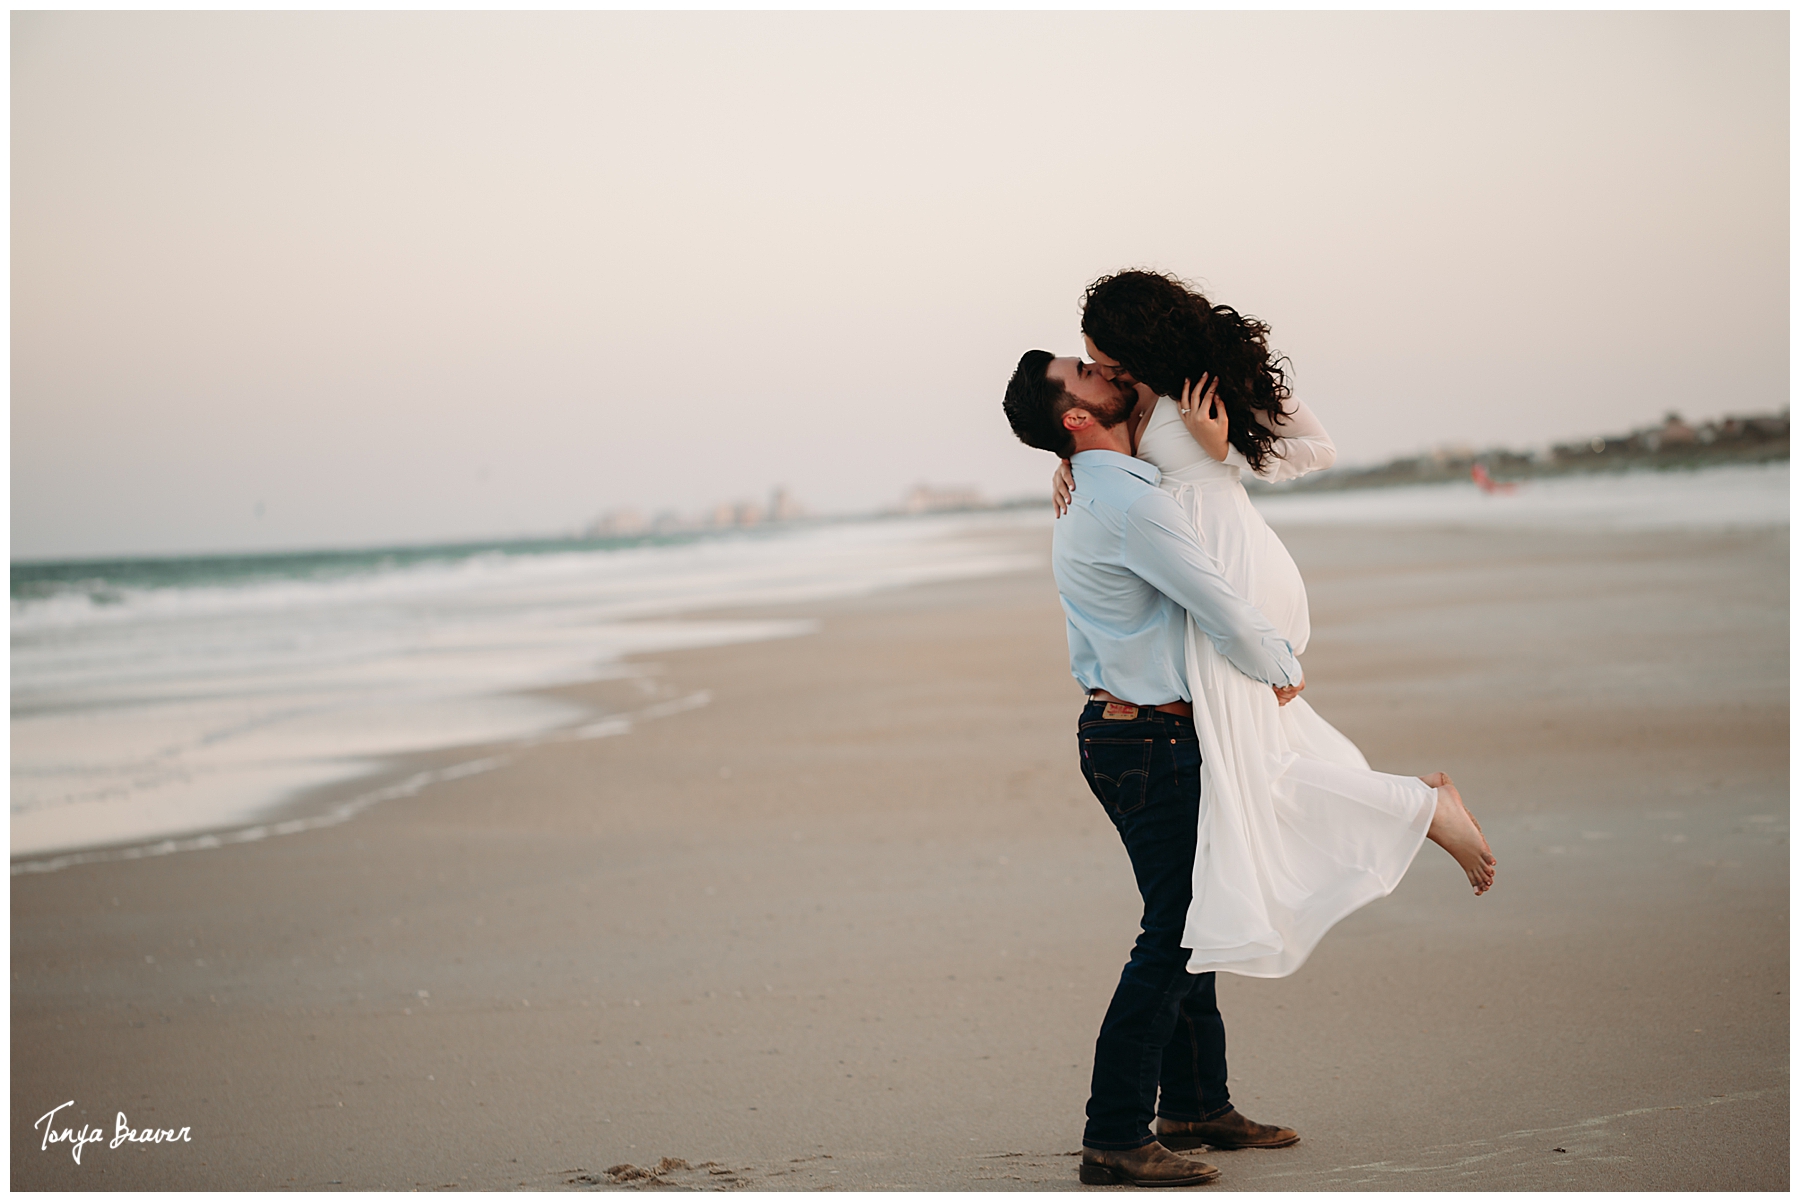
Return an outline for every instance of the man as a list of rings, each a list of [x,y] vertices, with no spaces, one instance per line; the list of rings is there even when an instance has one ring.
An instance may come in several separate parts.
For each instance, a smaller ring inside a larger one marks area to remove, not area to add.
[[[1284,701],[1302,687],[1302,672],[1287,641],[1223,579],[1177,502],[1158,487],[1159,470],[1133,457],[1126,423],[1135,394],[1094,365],[1036,350],[1024,354],[1007,388],[1004,407],[1015,433],[1027,444],[1071,459],[1076,485],[1070,511],[1054,529],[1053,566],[1067,620],[1072,672],[1089,694],[1077,728],[1082,772],[1124,841],[1143,900],[1142,929],[1104,1019],[1097,1042],[1080,1173],[1084,1184],[1199,1185],[1217,1178],[1218,1169],[1169,1149],[1283,1147],[1299,1142],[1294,1130],[1250,1122],[1233,1109],[1227,1092],[1224,1029],[1215,1001],[1214,973],[1188,974],[1189,951],[1180,944],[1191,896],[1201,784],[1184,645],[1187,614],[1240,671],[1273,687]]]

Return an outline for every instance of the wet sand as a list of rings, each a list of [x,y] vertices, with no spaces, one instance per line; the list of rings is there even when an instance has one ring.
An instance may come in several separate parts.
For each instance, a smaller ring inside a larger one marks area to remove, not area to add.
[[[1076,771],[1072,734],[1078,703],[1048,568],[1035,572],[756,613],[818,618],[819,632],[792,640],[654,656],[641,677],[573,691],[599,710],[625,712],[706,690],[711,704],[607,738],[532,747],[493,771],[437,784],[325,830],[200,852],[12,878],[12,1186],[21,1189],[612,1188],[611,1167],[633,1165],[668,1185],[802,1189],[1073,1188],[1093,1036],[1136,928],[1136,898],[1123,849]],[[1452,773],[1501,859],[1497,889],[1475,900],[1451,859],[1429,844],[1395,894],[1346,919],[1290,979],[1219,981],[1239,1109],[1302,1131],[1293,1150],[1206,1154],[1225,1171],[1215,1189],[1786,1189],[1788,1180],[1787,533],[1598,535],[1284,530],[1308,580],[1315,614],[1307,697],[1387,771]],[[41,1151],[32,1120],[69,1098],[56,1124],[104,1127],[77,1165],[64,1145]],[[132,1127],[190,1127],[191,1143],[106,1147],[121,1109]],[[396,771],[473,758],[473,748]]]

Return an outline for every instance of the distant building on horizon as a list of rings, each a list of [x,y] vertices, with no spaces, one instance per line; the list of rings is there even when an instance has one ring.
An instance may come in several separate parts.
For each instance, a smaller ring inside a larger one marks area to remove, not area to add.
[[[805,515],[804,509],[785,486],[776,486],[772,492],[768,507],[769,520],[776,522],[795,520]]]
[[[901,503],[900,510],[909,514],[985,508],[986,504],[979,490],[972,487],[953,486],[946,488],[937,488],[921,483],[908,492]]]
[[[771,491],[767,505],[749,500],[721,502],[714,506],[710,524],[717,529],[750,528],[761,524],[790,521],[804,516],[805,510],[785,486],[777,486]]]
[[[604,513],[591,522],[583,533],[586,538],[629,537],[644,533],[649,529],[642,512],[634,508],[621,508]]]

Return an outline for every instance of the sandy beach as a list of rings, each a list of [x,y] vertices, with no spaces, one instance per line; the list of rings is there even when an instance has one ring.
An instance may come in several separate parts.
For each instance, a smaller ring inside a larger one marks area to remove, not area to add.
[[[329,829],[212,850],[12,876],[12,1187],[17,1189],[538,1189],[679,1186],[768,1189],[1073,1189],[1094,1034],[1136,929],[1137,900],[1123,848],[1076,770],[1073,731],[1078,705],[1042,529],[1012,535],[1046,559],[1033,571],[714,616],[817,620],[801,637],[648,656],[638,676],[565,690],[598,713],[631,713],[705,692],[707,705],[638,722],[628,734],[509,750],[504,765],[386,802]],[[1282,529],[1308,581],[1314,619],[1306,697],[1385,771],[1452,773],[1500,857],[1498,887],[1475,900],[1450,858],[1428,844],[1397,891],[1341,923],[1297,974],[1281,981],[1220,977],[1236,1104],[1251,1118],[1298,1128],[1295,1149],[1205,1154],[1224,1171],[1215,1189],[1786,1189],[1789,1183],[1787,533]],[[31,1123],[67,1099],[55,1125],[103,1128],[77,1161]],[[121,1110],[132,1128],[190,1128],[190,1142],[109,1146]],[[394,778],[504,749],[473,747],[393,766]]]

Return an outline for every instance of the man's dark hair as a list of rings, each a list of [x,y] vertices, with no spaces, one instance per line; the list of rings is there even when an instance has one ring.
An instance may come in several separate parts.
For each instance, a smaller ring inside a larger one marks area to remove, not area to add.
[[[1073,452],[1075,443],[1072,435],[1062,424],[1062,416],[1074,403],[1074,399],[1059,382],[1048,377],[1047,369],[1054,356],[1051,352],[1036,349],[1025,352],[1007,385],[1003,406],[1014,433],[1026,445],[1051,452],[1067,459]]]

